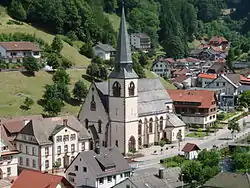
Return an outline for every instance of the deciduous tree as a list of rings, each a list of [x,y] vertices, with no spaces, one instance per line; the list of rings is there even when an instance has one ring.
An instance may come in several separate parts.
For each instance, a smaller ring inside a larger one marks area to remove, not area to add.
[[[31,56],[30,57],[24,58],[23,63],[24,68],[28,71],[30,72],[34,72],[33,73],[40,70],[41,66],[38,62],[37,59]]]
[[[69,74],[65,71],[67,70],[62,69],[58,69],[53,75],[52,79],[54,82],[55,83],[61,83],[67,85],[70,83],[70,79]]]
[[[83,99],[87,96],[88,90],[86,86],[82,80],[80,80],[76,82],[73,90],[73,94],[74,98],[75,98],[80,101],[82,101],[82,99]]]
[[[60,53],[62,51],[63,47],[63,43],[61,39],[58,35],[56,35],[53,40],[52,44],[51,45],[52,50],[56,53]]]

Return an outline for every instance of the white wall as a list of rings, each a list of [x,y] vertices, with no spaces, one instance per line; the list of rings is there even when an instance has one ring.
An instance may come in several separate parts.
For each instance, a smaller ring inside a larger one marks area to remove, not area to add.
[[[184,121],[187,124],[195,124],[204,125],[210,123],[215,122],[217,118],[216,114],[211,114],[209,115],[204,117],[190,116],[182,116],[183,123]],[[211,116],[211,120],[210,118]]]
[[[52,160],[53,158],[52,150],[53,146],[51,145],[47,145],[45,146],[41,146],[41,171],[44,171],[51,170],[53,166]],[[45,155],[45,148],[48,147],[49,149],[49,155]],[[47,169],[45,166],[45,161],[48,160],[49,162],[49,166]]]
[[[95,56],[98,56],[104,60],[110,60],[111,53],[109,52],[107,52],[102,49],[98,47],[96,47],[95,46],[94,51]]]
[[[4,155],[0,157],[1,158],[0,163],[0,169],[2,170],[3,174],[3,178],[14,177],[16,177],[18,174],[18,154],[14,154],[16,155],[11,155],[5,156],[8,158],[5,160],[3,160]],[[11,170],[10,169],[10,174],[7,173],[7,169],[10,168]]]
[[[203,88],[211,82],[213,81],[213,79],[201,78],[202,86]]]
[[[168,70],[168,66],[166,62],[162,61],[158,61],[158,62],[154,64],[152,68],[153,72],[154,72],[158,75],[161,76],[165,76],[163,75],[169,76],[168,74],[171,72]]]
[[[6,51],[1,45],[0,48],[0,57],[3,56],[1,57],[6,57]]]
[[[140,38],[134,35],[130,35],[130,39],[131,45],[132,46],[136,48],[140,48]]]

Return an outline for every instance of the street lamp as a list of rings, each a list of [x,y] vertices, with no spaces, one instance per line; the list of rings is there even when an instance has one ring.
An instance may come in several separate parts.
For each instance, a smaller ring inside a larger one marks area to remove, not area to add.
[[[181,177],[181,187],[183,188],[184,186],[183,178],[184,174],[182,172]]]

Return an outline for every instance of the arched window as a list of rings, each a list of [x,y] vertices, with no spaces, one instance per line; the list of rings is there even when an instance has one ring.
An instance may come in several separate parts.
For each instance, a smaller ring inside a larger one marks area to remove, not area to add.
[[[160,130],[163,130],[163,117],[161,115],[160,120]]]
[[[170,108],[171,107],[167,106],[167,112],[169,112]]]
[[[142,122],[143,121],[139,120],[138,129],[138,134],[141,135],[142,133]]]
[[[128,90],[129,88],[129,96],[134,96],[135,86],[133,82],[130,82],[129,86]]]
[[[121,85],[117,82],[116,81],[113,85],[112,90],[113,88],[113,96],[116,97],[120,97],[121,95]]]
[[[92,95],[92,100],[90,106],[90,110],[92,111],[96,111],[96,104],[94,100],[94,95]]]
[[[135,141],[135,137],[133,136],[131,136],[128,143],[128,148],[130,152],[132,149],[137,149],[135,148],[136,144]]]
[[[153,120],[154,119],[150,118],[149,123],[149,133],[152,133],[153,131]]]
[[[98,133],[102,133],[102,121],[100,120],[98,120]]]
[[[85,119],[85,128],[88,129],[88,123],[89,123],[88,119]]]

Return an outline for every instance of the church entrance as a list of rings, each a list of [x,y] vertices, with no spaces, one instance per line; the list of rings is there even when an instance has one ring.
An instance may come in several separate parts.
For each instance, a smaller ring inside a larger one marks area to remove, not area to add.
[[[138,145],[139,147],[142,146],[142,138],[140,136],[138,139]]]
[[[128,143],[128,147],[129,151],[130,151],[135,148],[136,148],[135,145],[135,140],[134,136],[131,136]]]

